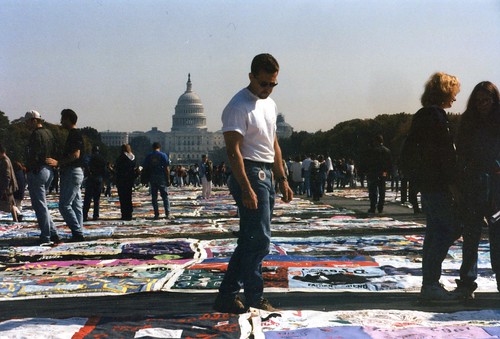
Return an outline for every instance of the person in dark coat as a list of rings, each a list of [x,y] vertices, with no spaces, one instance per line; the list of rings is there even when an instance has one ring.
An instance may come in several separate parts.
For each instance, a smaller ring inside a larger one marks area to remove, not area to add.
[[[100,197],[103,185],[104,177],[106,173],[106,162],[100,153],[99,146],[95,145],[92,149],[92,151],[87,168],[87,176],[85,186],[85,194],[83,208],[83,217],[84,221],[88,221],[88,214],[92,200],[94,202],[93,215],[93,220],[98,220],[99,218]]]
[[[460,235],[459,226],[454,207],[455,202],[460,199],[457,183],[457,170],[456,153],[445,109],[451,107],[460,89],[460,83],[456,77],[440,72],[432,75],[426,84],[421,100],[423,107],[413,117],[411,127],[402,152],[401,164],[408,174],[411,168],[411,174],[420,189],[423,210],[426,215],[427,223],[423,246],[422,269],[422,285],[420,299],[428,301],[443,301],[458,299],[455,295],[444,288],[440,283],[442,263],[446,256],[451,245]]]
[[[372,148],[368,154],[366,165],[368,188],[370,203],[370,208],[368,213],[375,213],[375,209],[377,208],[378,212],[382,214],[385,202],[386,182],[388,175],[392,168],[392,161],[391,152],[383,143],[383,135],[377,135],[374,140]]]
[[[461,189],[463,199],[461,207],[463,224],[463,260],[460,270],[460,278],[457,282],[457,287],[454,292],[461,298],[468,299],[474,299],[473,291],[478,287],[476,281],[478,274],[478,249],[483,227],[488,227],[489,233],[491,264],[497,280],[497,284],[500,292],[500,223],[495,220],[487,222],[493,214],[500,210],[500,202],[498,198],[500,177],[500,96],[498,88],[492,83],[488,81],[484,81],[475,86],[468,101],[466,110],[463,114],[457,137],[457,148]]]
[[[135,156],[132,152],[131,148],[129,144],[125,144],[121,146],[121,153],[115,162],[114,171],[117,189],[119,197],[121,213],[121,220],[132,220],[133,209],[132,200],[132,191],[137,174],[137,164]]]
[[[7,212],[11,212],[13,221],[18,221],[16,212],[14,196],[13,197],[14,192],[18,190],[17,182],[14,171],[11,161],[7,155],[4,147],[0,143],[0,209]]]

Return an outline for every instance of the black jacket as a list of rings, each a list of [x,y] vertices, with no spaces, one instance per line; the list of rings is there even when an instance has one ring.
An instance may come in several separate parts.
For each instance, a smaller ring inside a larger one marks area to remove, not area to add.
[[[376,180],[380,178],[387,177],[391,173],[392,167],[392,160],[391,151],[386,147],[382,143],[375,146],[368,152],[367,157],[365,164],[365,169],[367,176],[368,180]]]
[[[26,166],[27,170],[36,173],[38,173],[41,167],[45,165],[45,159],[54,156],[54,138],[52,134],[48,129],[42,127],[36,129],[31,133],[28,145],[26,151]]]
[[[136,168],[137,164],[135,157],[131,154],[128,155],[122,152],[116,161],[114,169],[115,173],[116,183],[117,186],[124,185],[133,185],[134,182],[137,176]]]
[[[423,107],[414,115],[408,136],[402,151],[401,158],[401,167],[405,175],[413,178],[422,192],[426,193],[435,192],[449,192],[449,187],[451,183],[456,183],[458,171],[457,166],[457,158],[452,136],[449,129],[449,123],[445,111],[437,106]]]

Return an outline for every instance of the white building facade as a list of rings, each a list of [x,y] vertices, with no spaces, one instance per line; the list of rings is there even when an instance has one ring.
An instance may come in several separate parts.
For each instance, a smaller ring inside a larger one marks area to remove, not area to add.
[[[208,132],[206,124],[206,117],[203,105],[200,98],[192,89],[192,83],[189,74],[186,86],[186,90],[179,98],[175,107],[175,112],[172,118],[172,127],[171,132],[165,133],[165,149],[169,154],[170,158],[174,163],[183,164],[191,164],[200,162],[202,154],[208,154],[215,149],[225,147],[224,140],[221,131],[215,132]]]
[[[206,117],[203,105],[200,98],[192,89],[192,83],[189,74],[186,86],[186,90],[178,99],[172,119],[172,127],[170,132],[163,132],[154,127],[149,131],[145,132],[100,132],[102,141],[107,145],[112,146],[119,146],[124,143],[129,143],[134,137],[141,136],[146,136],[151,142],[160,142],[163,151],[167,153],[174,164],[181,164],[186,165],[199,163],[203,154],[208,154],[214,150],[223,148],[225,145],[222,132],[208,132],[206,124]],[[126,135],[127,138],[117,138]]]

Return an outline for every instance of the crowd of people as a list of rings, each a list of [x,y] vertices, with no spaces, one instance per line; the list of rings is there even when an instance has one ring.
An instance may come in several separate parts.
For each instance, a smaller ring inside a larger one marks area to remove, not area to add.
[[[312,153],[307,155],[298,155],[294,157],[289,157],[285,162],[288,180],[295,195],[304,195],[315,200],[319,200],[323,196],[324,192],[333,192],[333,188],[344,188],[348,187],[352,188],[357,186],[357,181],[360,180],[363,186],[363,182],[358,175],[358,171],[352,159],[333,159],[328,155],[317,155]]]
[[[451,133],[445,109],[452,107],[460,90],[460,83],[456,77],[445,73],[434,73],[427,81],[421,99],[422,107],[413,117],[410,129],[402,148],[397,166],[381,135],[375,137],[368,153],[363,156],[361,169],[350,159],[333,159],[328,155],[311,154],[284,160],[276,136],[276,104],[269,96],[277,84],[279,65],[270,54],[261,54],[253,58],[248,86],[237,93],[224,110],[222,116],[223,130],[229,163],[215,166],[205,154],[198,165],[172,167],[167,153],[162,152],[160,144],[156,142],[142,164],[138,164],[130,145],[123,145],[119,156],[113,164],[105,161],[95,145],[87,158],[83,156],[83,138],[76,126],[78,116],[72,109],[64,109],[61,113],[61,126],[69,132],[60,158],[55,157],[54,137],[44,125],[40,113],[34,110],[26,113],[24,121],[31,132],[26,153],[26,165],[10,160],[4,147],[0,143],[0,209],[11,213],[14,221],[22,221],[22,199],[27,185],[40,230],[39,245],[50,246],[61,242],[47,205],[46,195],[52,187],[59,195],[59,210],[75,242],[84,241],[83,228],[93,201],[93,220],[99,219],[100,194],[111,195],[111,183],[115,184],[118,192],[122,219],[131,220],[133,215],[132,192],[138,180],[149,187],[154,211],[153,219],[160,218],[158,193],[163,203],[165,218],[172,218],[167,187],[190,185],[201,188],[201,199],[210,198],[212,187],[227,185],[238,207],[240,220],[239,238],[214,305],[215,309],[222,312],[242,313],[250,306],[272,311],[273,307],[263,296],[262,260],[269,253],[271,220],[276,190],[281,193],[283,201],[290,202],[296,194],[319,200],[323,194],[336,188],[363,186],[366,177],[370,203],[369,213],[384,212],[386,182],[392,179],[392,187],[398,189],[401,180],[402,200],[409,198],[417,214],[421,211],[416,196],[419,191],[427,223],[423,246],[421,299],[433,301],[443,301],[473,298],[478,274],[478,248],[483,228],[488,227],[492,268],[500,287],[500,93],[493,83],[486,81],[477,84],[471,93],[456,136]],[[440,284],[441,267],[450,247],[459,237],[463,237],[463,261],[455,291],[449,291]],[[243,286],[245,301],[237,295]],[[59,175],[58,185],[53,185],[55,173]],[[86,188],[84,201],[81,192],[82,185]]]
[[[59,211],[72,233],[71,242],[84,241],[83,230],[83,223],[89,220],[89,213],[92,207],[92,220],[99,220],[101,195],[111,197],[112,187],[116,186],[120,204],[121,220],[133,220],[133,192],[141,183],[149,187],[154,211],[153,219],[159,219],[158,193],[162,200],[166,218],[171,218],[168,191],[170,185],[181,187],[189,185],[203,188],[199,199],[207,199],[211,196],[212,186],[227,186],[227,177],[230,171],[223,162],[215,167],[206,154],[202,156],[200,163],[191,165],[188,170],[182,165],[172,167],[168,154],[161,151],[160,143],[154,142],[151,150],[142,164],[138,163],[129,143],[122,145],[118,156],[114,163],[105,160],[98,145],[93,146],[90,154],[83,154],[84,144],[81,132],[76,127],[78,116],[72,109],[66,109],[61,112],[61,127],[68,130],[68,135],[61,158],[56,159],[54,135],[45,126],[40,113],[34,110],[27,112],[22,121],[31,132],[25,155],[26,162],[25,166],[18,161],[11,162],[6,150],[0,143],[0,210],[11,213],[13,221],[23,221],[22,202],[27,187],[41,232],[38,244],[42,246],[51,246],[61,242],[47,207],[47,194],[59,194]]]

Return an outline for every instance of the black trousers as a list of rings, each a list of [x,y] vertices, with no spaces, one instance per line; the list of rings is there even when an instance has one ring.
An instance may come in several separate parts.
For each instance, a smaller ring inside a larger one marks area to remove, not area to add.
[[[121,183],[117,184],[117,189],[119,197],[121,214],[123,220],[131,220],[133,211],[132,200],[132,194],[133,182],[129,183]]]

